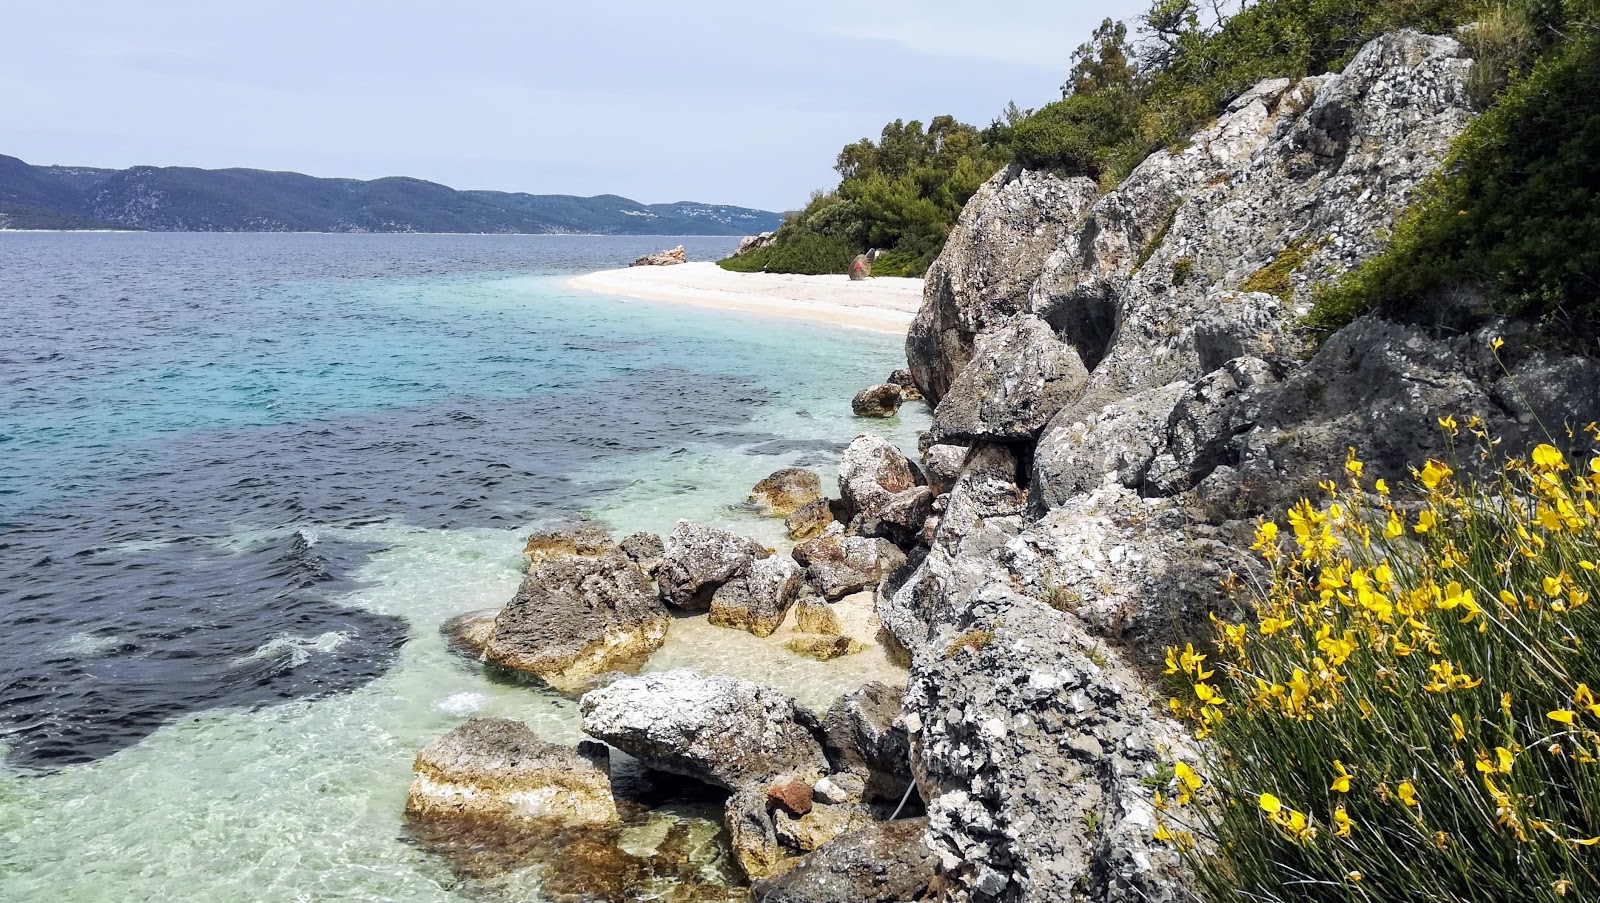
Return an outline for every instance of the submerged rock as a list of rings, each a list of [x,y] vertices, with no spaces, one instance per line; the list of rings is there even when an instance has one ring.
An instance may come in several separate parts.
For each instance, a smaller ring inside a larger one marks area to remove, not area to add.
[[[757,483],[748,497],[766,514],[772,516],[786,517],[802,507],[823,499],[821,479],[814,471],[798,468],[787,468],[775,472]]]
[[[862,417],[888,418],[896,415],[903,401],[903,395],[899,386],[891,384],[880,384],[863,389],[852,398],[851,407],[855,416]]]
[[[447,620],[438,628],[451,648],[475,659],[482,658],[490,641],[499,609],[487,609],[463,613]]]
[[[745,572],[752,561],[769,557],[773,553],[753,540],[686,520],[680,520],[665,541],[662,563],[656,574],[662,598],[667,604],[680,609],[704,611],[709,609],[716,590],[735,576]]]
[[[413,766],[415,775],[406,804],[407,812],[422,818],[539,819],[568,824],[611,824],[619,818],[612,796],[604,749],[593,744],[577,749],[546,743],[522,722],[499,718],[474,718],[419,751]]]
[[[795,509],[785,520],[785,528],[790,539],[799,541],[808,539],[822,532],[834,519],[832,507],[828,499],[818,498]]]
[[[626,752],[652,768],[689,777],[729,789],[761,787],[780,775],[791,775],[811,781],[827,771],[827,762],[812,729],[816,718],[797,705],[792,698],[768,687],[726,676],[705,677],[683,669],[625,678],[585,694],[580,703],[585,732]]]
[[[822,661],[828,661],[863,651],[866,647],[858,641],[846,636],[838,635],[822,635],[802,634],[785,641],[785,647],[793,652]]]
[[[716,590],[712,598],[709,620],[712,625],[745,630],[759,637],[769,636],[779,628],[798,596],[802,582],[801,568],[792,560],[776,557],[753,560],[744,572],[733,577]]]
[[[759,903],[902,903],[923,898],[936,874],[937,858],[921,841],[928,819],[909,819],[870,824],[823,844],[783,874],[757,883],[751,890]]]
[[[566,557],[547,560],[526,577],[513,600],[498,615],[483,657],[489,662],[537,675],[559,689],[579,688],[599,674],[638,661],[663,643],[671,620],[647,575],[625,555],[615,551],[596,557]]]

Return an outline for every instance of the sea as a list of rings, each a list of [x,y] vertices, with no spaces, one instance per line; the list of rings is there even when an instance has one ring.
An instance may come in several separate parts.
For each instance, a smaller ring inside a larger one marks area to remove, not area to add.
[[[540,863],[468,869],[418,838],[402,815],[415,752],[473,715],[521,718],[553,742],[581,740],[574,701],[530,682],[506,681],[448,649],[437,627],[453,614],[504,605],[522,578],[521,546],[529,531],[588,521],[616,530],[668,532],[680,517],[725,527],[782,547],[781,525],[743,504],[751,485],[782,466],[814,467],[831,484],[842,448],[858,433],[877,432],[911,452],[927,415],[910,407],[887,422],[852,418],[849,397],[904,363],[902,337],[830,325],[599,295],[567,287],[567,279],[681,243],[696,261],[731,252],[734,238],[428,235],[0,233],[0,900],[71,903],[542,900]],[[701,621],[680,621],[646,669],[688,667],[772,683],[817,709],[888,667],[873,654],[820,663]],[[705,874],[732,884],[712,809],[687,806],[670,816],[701,840]]]

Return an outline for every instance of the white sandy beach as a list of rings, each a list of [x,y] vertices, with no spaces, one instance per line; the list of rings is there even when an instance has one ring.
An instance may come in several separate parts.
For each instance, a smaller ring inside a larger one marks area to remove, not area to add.
[[[672,266],[644,266],[598,272],[569,279],[569,286],[599,293],[650,300],[682,303],[768,315],[803,319],[904,334],[922,301],[923,279],[886,277],[853,282],[843,275],[814,276],[759,273],[733,273],[706,261]]]

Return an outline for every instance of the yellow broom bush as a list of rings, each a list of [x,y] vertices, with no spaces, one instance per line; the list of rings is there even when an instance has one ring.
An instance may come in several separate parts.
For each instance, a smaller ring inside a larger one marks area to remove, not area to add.
[[[1550,443],[1492,470],[1493,443],[1479,423],[1471,422],[1489,478],[1466,479],[1445,462],[1430,461],[1414,473],[1417,490],[1401,505],[1384,481],[1367,482],[1354,449],[1340,481],[1325,481],[1323,503],[1300,502],[1281,524],[1261,523],[1255,547],[1271,571],[1269,584],[1253,589],[1255,618],[1241,625],[1219,621],[1213,650],[1170,649],[1166,669],[1178,686],[1170,705],[1210,742],[1201,768],[1178,767],[1155,836],[1182,849],[1211,899],[1247,901],[1564,901],[1600,899],[1600,516],[1600,457],[1572,462]]]

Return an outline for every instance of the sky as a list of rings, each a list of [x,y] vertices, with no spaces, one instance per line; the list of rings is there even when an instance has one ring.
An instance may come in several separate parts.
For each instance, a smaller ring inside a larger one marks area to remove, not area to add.
[[[788,211],[838,180],[831,167],[843,144],[877,134],[886,121],[949,114],[976,125],[988,124],[1010,100],[1032,108],[1057,98],[1071,52],[1104,17],[1132,19],[1148,0],[989,2],[930,0],[836,0],[649,3],[636,0],[569,0],[558,2],[366,0],[181,2],[153,0],[107,2],[0,0],[0,152],[35,164],[240,166],[356,178],[408,175],[460,188],[586,195],[613,193],[650,203],[692,200]]]

